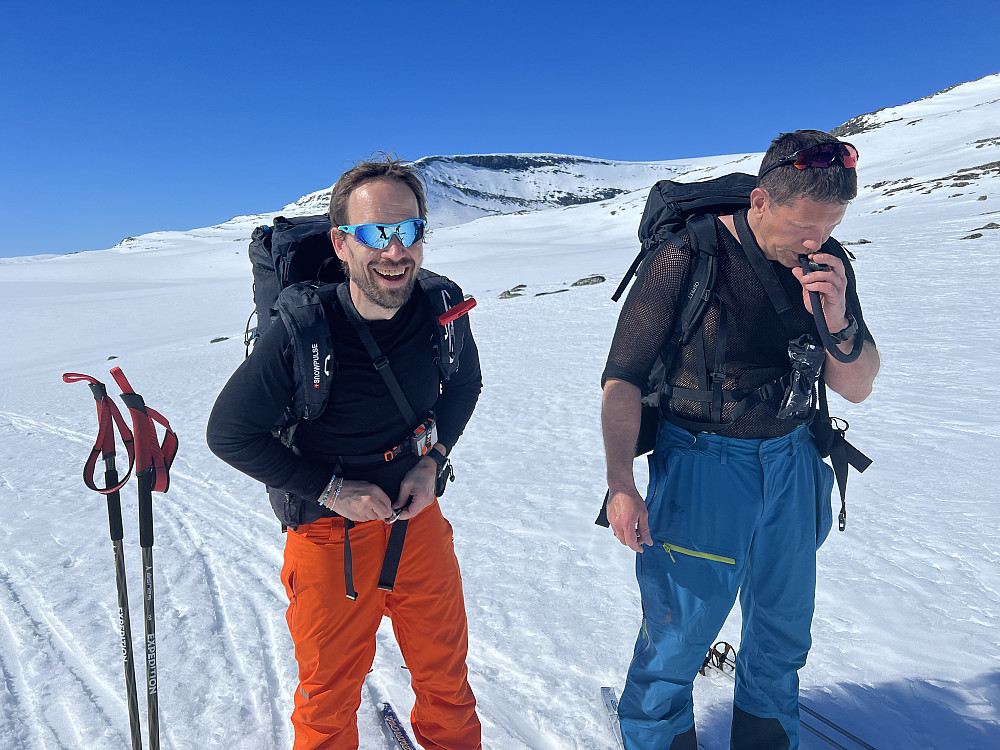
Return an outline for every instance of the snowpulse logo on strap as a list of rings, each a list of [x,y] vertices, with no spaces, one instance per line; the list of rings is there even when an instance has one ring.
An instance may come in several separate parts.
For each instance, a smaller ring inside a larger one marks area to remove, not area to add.
[[[320,371],[325,375],[329,376],[330,372],[327,368],[330,361],[329,354],[321,366],[319,362],[319,345],[315,341],[311,344],[313,359],[313,388],[320,388]]]

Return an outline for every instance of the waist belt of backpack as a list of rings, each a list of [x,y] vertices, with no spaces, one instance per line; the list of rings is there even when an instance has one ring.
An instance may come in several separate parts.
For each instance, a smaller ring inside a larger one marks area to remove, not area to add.
[[[358,312],[350,295],[349,282],[340,284],[337,290],[338,298],[349,320],[357,332],[369,355],[377,371],[383,380],[407,423],[413,425],[417,424],[417,418],[390,366],[388,360],[378,346],[367,325]],[[379,578],[378,589],[392,592],[403,547],[408,520],[393,522]],[[345,518],[345,581],[348,598],[356,600],[358,592],[354,591],[349,535],[349,529],[355,524]]]
[[[406,438],[392,447],[382,452],[373,454],[351,455],[338,456],[341,465],[368,465],[389,463],[403,456],[415,455],[419,457],[426,455],[436,442],[437,432],[433,410]]]
[[[758,404],[783,394],[791,379],[791,372],[755,388],[724,391],[720,389],[706,390],[690,389],[664,384],[661,393],[661,405],[668,404],[670,399],[691,401],[710,405],[714,420],[702,422],[681,418],[670,410],[668,418],[671,423],[693,432],[705,431],[714,432],[722,425],[731,425],[740,417]],[[729,404],[736,404],[726,422],[721,419],[722,409]]]

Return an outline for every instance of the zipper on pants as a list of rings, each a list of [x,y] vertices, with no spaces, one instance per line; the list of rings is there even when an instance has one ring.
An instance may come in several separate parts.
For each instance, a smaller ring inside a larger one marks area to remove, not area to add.
[[[735,558],[726,557],[709,553],[692,550],[669,543],[663,543],[662,546],[671,558],[672,562],[676,562],[673,552],[689,556],[732,565],[736,564]]]

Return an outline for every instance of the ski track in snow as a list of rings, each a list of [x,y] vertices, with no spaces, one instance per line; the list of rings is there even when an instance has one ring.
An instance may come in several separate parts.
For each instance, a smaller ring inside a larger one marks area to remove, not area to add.
[[[0,316],[13,320],[8,368],[0,376],[0,747],[15,750],[103,750],[128,746],[128,726],[106,503],[79,480],[96,428],[93,398],[83,385],[61,383],[63,370],[88,372],[111,384],[107,368],[120,364],[149,405],[168,417],[181,440],[168,494],[154,496],[156,613],[161,731],[164,750],[289,747],[296,666],[284,617],[287,601],[279,578],[284,540],[261,487],[213,458],[204,443],[205,424],[216,394],[243,357],[240,328],[249,311],[250,284],[244,241],[250,225],[141,238],[136,247],[0,266]],[[982,291],[1000,287],[1000,230],[982,228],[979,240],[960,239],[997,218],[998,180],[992,173],[965,187],[932,188],[937,177],[1000,159],[1000,145],[973,147],[996,133],[997,77],[911,105],[913,118],[885,110],[874,117],[904,120],[850,138],[863,151],[863,184],[908,179],[925,187],[888,194],[865,187],[836,236],[854,242],[860,293],[884,363],[872,397],[858,406],[831,398],[832,411],[851,420],[851,441],[876,461],[866,473],[850,475],[847,533],[833,531],[821,550],[813,649],[800,677],[804,702],[883,750],[1000,748],[1000,516],[994,472],[1000,457],[1000,343]],[[482,357],[485,385],[477,411],[453,455],[457,478],[440,502],[454,529],[469,616],[470,676],[484,727],[484,747],[502,750],[610,750],[615,747],[599,695],[600,685],[622,686],[641,616],[632,555],[593,523],[604,491],[599,379],[620,306],[608,299],[636,250],[635,231],[645,195],[629,194],[598,204],[476,221],[437,229],[428,241],[425,264],[454,278],[480,301],[471,318]],[[382,749],[381,723],[368,692],[389,698],[405,723],[413,704],[408,675],[386,619],[358,719],[362,749]],[[711,750],[728,747],[732,682],[698,677],[694,688],[700,741]],[[133,642],[141,647],[143,624],[134,481],[122,491]],[[716,157],[688,174],[701,177],[728,172],[739,159]],[[740,612],[736,606],[719,637],[739,646]],[[605,284],[571,289],[569,283],[593,272],[609,277]],[[24,291],[45,280],[55,297],[38,300]],[[522,297],[499,299],[499,293],[523,282]],[[827,747],[805,731],[802,748]],[[166,299],[185,315],[163,318]],[[644,461],[636,461],[637,483],[645,486]],[[146,684],[140,647],[136,684]],[[163,335],[148,335],[155,318]],[[145,698],[138,695],[145,733]]]

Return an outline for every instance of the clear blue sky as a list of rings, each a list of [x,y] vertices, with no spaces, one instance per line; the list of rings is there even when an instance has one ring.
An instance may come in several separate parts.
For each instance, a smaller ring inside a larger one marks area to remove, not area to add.
[[[156,0],[0,1],[0,71],[2,167],[0,181],[1,256],[109,248],[124,237],[162,229],[188,229],[216,224],[235,215],[270,211],[333,182],[353,161],[377,150],[392,150],[408,160],[434,154],[548,152],[641,161],[763,150],[778,131],[807,127],[830,129],[859,114],[916,99],[955,84],[1000,71],[1000,2],[972,2],[739,2],[702,0],[646,2],[432,2],[292,2]]]

